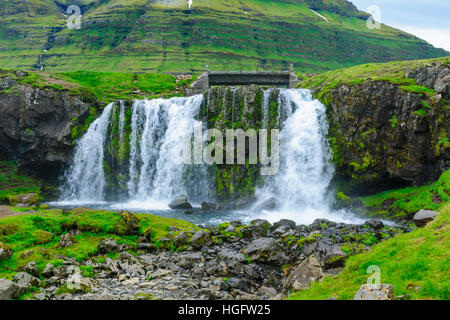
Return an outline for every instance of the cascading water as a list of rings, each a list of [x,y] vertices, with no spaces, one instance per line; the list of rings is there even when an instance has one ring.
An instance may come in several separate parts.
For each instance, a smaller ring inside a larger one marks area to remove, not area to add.
[[[181,194],[187,194],[192,201],[208,199],[209,185],[206,169],[203,165],[196,166],[187,171],[187,166],[176,161],[177,152],[181,151],[185,136],[193,133],[195,124],[202,124],[194,118],[202,102],[202,95],[189,98],[181,98],[146,100],[136,100],[132,107],[128,181],[126,185],[128,198],[133,203],[157,204],[164,203],[163,207],[167,208],[167,203],[174,197]],[[105,109],[102,115],[92,125],[77,145],[73,164],[66,175],[62,198],[62,202],[101,202],[106,200],[105,192],[106,182],[105,177],[104,150],[107,143],[111,143],[105,139],[118,105],[110,104]],[[119,139],[119,146],[123,144],[124,138],[125,114],[125,106],[121,101],[118,121]],[[110,130],[111,137],[107,140],[114,140],[112,130]]]
[[[105,139],[111,114],[114,107],[114,103],[110,103],[105,109],[100,117],[93,122],[86,133],[77,144],[74,157],[73,164],[70,169],[65,178],[62,197],[64,201],[73,201],[82,200],[86,202],[98,202],[104,200],[104,196],[105,178],[103,165],[104,155],[104,149]]]
[[[209,172],[207,165],[193,165],[179,164],[176,153],[181,151],[186,135],[192,136],[195,128],[204,124],[195,119],[202,105],[203,95],[193,97],[134,101],[131,110],[124,103],[107,105],[101,116],[90,127],[86,133],[77,143],[73,164],[66,174],[62,202],[105,203],[112,209],[157,210],[162,214],[174,215],[166,205],[175,197],[184,193],[193,204],[211,200],[210,191],[215,188],[214,181],[215,175]],[[356,221],[351,217],[345,217],[343,213],[330,211],[329,185],[334,172],[326,139],[328,127],[325,115],[325,106],[313,99],[309,90],[285,89],[265,89],[261,105],[263,127],[272,126],[275,120],[280,128],[280,166],[277,174],[265,177],[263,185],[256,189],[256,202],[252,209],[237,211],[219,211],[215,216],[197,215],[188,218],[194,222],[203,224],[207,218],[212,223],[236,219],[248,222],[255,218],[263,218],[273,222],[282,218],[292,219],[299,223],[310,223],[319,217],[337,221]],[[235,108],[237,89],[232,89],[231,121],[236,121],[239,113]],[[268,200],[277,203],[276,208],[269,211],[260,208]],[[278,112],[274,103],[278,97]],[[121,150],[117,156],[115,149]],[[113,200],[107,198],[113,194]]]

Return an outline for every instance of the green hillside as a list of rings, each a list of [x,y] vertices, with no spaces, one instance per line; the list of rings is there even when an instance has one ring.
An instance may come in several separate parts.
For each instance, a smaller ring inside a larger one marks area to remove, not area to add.
[[[187,11],[187,0],[10,0],[0,2],[0,68],[13,68],[32,69],[44,65],[46,71],[62,71],[83,70],[102,71],[195,72],[202,71],[206,62],[214,69],[254,69],[256,65],[265,65],[267,69],[279,69],[292,63],[298,71],[314,72],[371,62],[383,62],[395,60],[430,58],[448,55],[444,50],[438,49],[413,36],[384,25],[380,30],[369,30],[366,25],[367,15],[345,0],[195,0],[192,9]],[[66,28],[67,19],[64,14],[69,4],[79,4],[82,11],[82,26],[80,30]]]

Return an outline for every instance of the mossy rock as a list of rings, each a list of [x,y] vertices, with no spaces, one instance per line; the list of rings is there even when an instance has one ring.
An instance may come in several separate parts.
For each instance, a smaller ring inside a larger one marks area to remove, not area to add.
[[[9,196],[8,198],[9,202],[12,206],[23,206],[30,207],[37,206],[39,205],[38,201],[38,197],[37,193],[30,193],[26,194]]]
[[[7,245],[1,242],[0,243],[0,261],[7,260],[12,256],[13,252],[13,250]]]

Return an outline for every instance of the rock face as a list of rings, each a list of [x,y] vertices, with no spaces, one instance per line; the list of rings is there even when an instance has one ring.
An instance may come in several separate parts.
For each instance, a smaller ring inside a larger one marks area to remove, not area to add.
[[[423,184],[437,179],[450,165],[450,147],[444,140],[450,136],[450,110],[447,103],[449,96],[450,70],[448,64],[437,64],[409,71],[405,76],[416,80],[419,87],[405,87],[386,81],[367,81],[357,85],[341,84],[331,89],[327,98],[327,111],[330,127],[329,134],[338,176],[350,178],[355,184],[367,187],[369,191],[374,191],[375,187],[387,184]],[[315,93],[319,94],[320,89]]]
[[[20,169],[24,169],[29,173],[43,177],[50,177],[54,179],[68,163],[71,158],[74,146],[73,142],[72,131],[77,122],[82,123],[86,120],[90,112],[89,105],[83,102],[79,98],[69,95],[67,91],[59,91],[55,89],[34,88],[20,83],[8,76],[0,77],[0,118],[0,159],[15,159]],[[14,86],[13,91],[6,91]]]
[[[434,220],[434,219],[439,213],[434,211],[426,210],[421,210],[415,214],[413,218],[414,223],[419,227],[423,227],[425,226],[430,222]]]
[[[369,285],[366,284],[361,286],[361,287],[355,295],[353,300],[394,300],[394,292],[393,285],[389,284]]]

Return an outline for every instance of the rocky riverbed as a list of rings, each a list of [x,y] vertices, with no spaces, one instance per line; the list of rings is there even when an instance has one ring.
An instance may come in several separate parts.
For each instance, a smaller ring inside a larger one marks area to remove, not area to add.
[[[111,238],[106,238],[99,243],[97,255],[80,263],[69,257],[57,257],[64,261],[58,266],[49,264],[40,272],[34,262],[30,262],[11,280],[0,279],[0,298],[9,299],[34,287],[31,299],[69,300],[191,299],[281,299],[291,292],[304,289],[324,277],[338,274],[349,256],[370,250],[370,246],[398,234],[411,231],[409,226],[385,226],[381,220],[367,220],[364,225],[352,225],[319,220],[308,226],[296,224],[289,220],[281,220],[273,225],[263,220],[255,220],[247,227],[237,221],[216,226],[203,227],[191,235],[172,226],[167,238],[160,239],[158,244],[170,243],[165,250],[151,242],[148,235],[144,234],[140,236],[134,246],[119,244]],[[81,231],[74,229],[61,236],[59,245],[71,247],[73,238]]]

